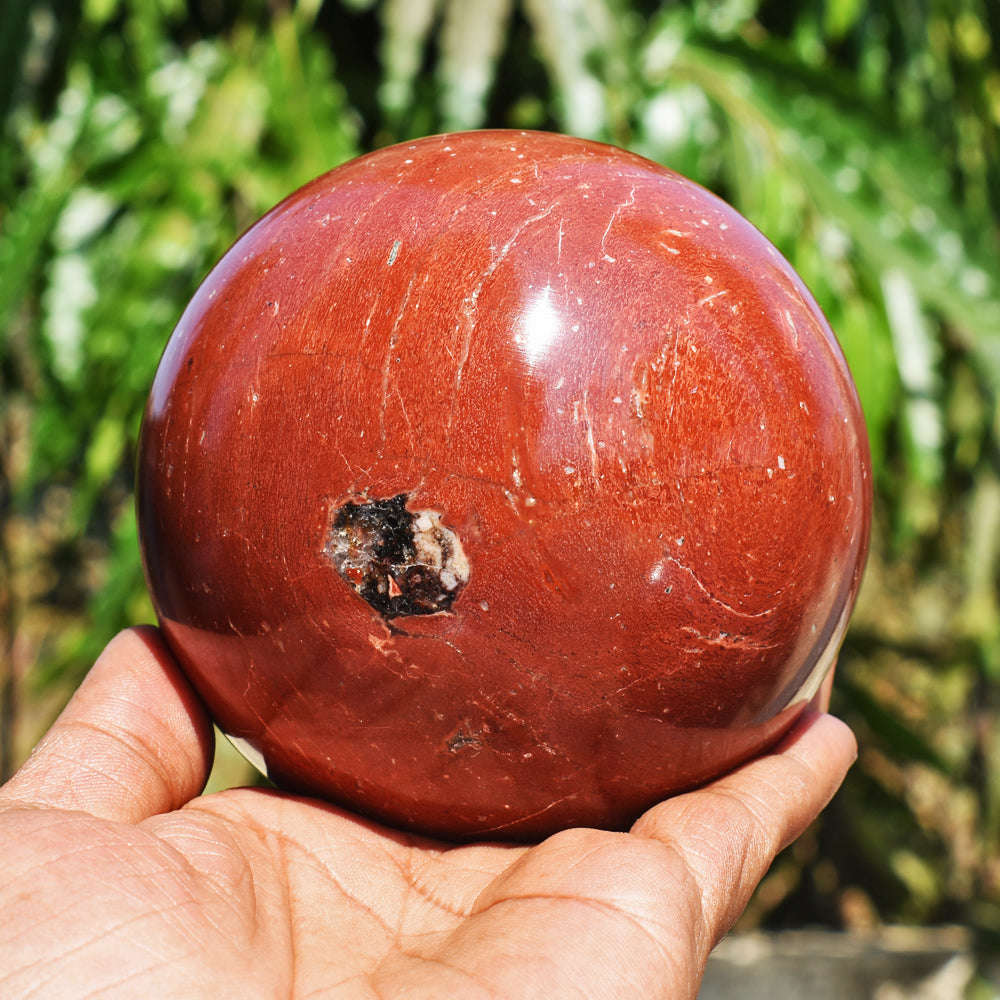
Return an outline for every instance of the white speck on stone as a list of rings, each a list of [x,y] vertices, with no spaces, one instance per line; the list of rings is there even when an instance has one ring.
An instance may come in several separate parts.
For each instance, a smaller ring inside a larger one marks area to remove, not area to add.
[[[778,455],[777,460],[777,465],[780,470],[785,470],[786,466],[785,460],[783,456]]]

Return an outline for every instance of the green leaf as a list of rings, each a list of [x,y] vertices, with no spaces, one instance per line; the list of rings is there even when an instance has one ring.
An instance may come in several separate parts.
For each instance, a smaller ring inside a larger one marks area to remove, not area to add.
[[[890,270],[901,272],[917,291],[923,304],[941,315],[964,336],[968,348],[998,393],[1000,389],[1000,288],[977,221],[964,219],[948,192],[948,179],[933,151],[918,135],[897,136],[871,112],[857,107],[829,74],[813,73],[797,64],[790,80],[789,59],[774,52],[757,50],[735,43],[724,47],[704,42],[687,44],[672,65],[672,75],[696,82],[725,111],[732,129],[752,131],[756,141],[763,143],[780,171],[804,187],[821,214],[836,220],[848,231],[868,271],[879,275]],[[803,85],[797,95],[794,82]]]
[[[380,51],[383,68],[383,78],[378,90],[379,101],[385,115],[391,123],[398,123],[412,103],[414,84],[422,62],[424,49],[441,0],[385,0],[381,8],[383,29],[383,38]]]
[[[828,37],[834,40],[840,40],[850,32],[857,24],[864,10],[864,0],[826,0],[826,7],[823,20],[824,31]]]
[[[440,84],[442,123],[447,131],[481,127],[486,113],[486,101],[493,79],[496,62],[503,42],[513,0],[481,0],[473,4],[465,0],[449,0],[445,9],[444,22],[440,35],[441,53],[437,69]]]
[[[940,485],[944,471],[942,451],[944,440],[944,423],[940,399],[940,382],[938,372],[940,346],[932,335],[930,324],[923,313],[917,291],[904,271],[894,268],[882,272],[881,283],[901,384],[906,395],[903,414],[907,431],[906,440],[912,475],[918,482],[932,486]]]
[[[849,697],[851,705],[861,716],[895,759],[920,761],[931,766],[945,774],[950,774],[952,770],[948,764],[924,737],[902,720],[899,715],[876,700],[865,687],[855,682],[843,672],[837,675],[837,685],[841,692]]]
[[[609,8],[602,0],[562,0],[558,4],[545,0],[524,0],[524,10],[534,29],[536,43],[544,61],[551,71],[559,98],[560,119],[565,130],[575,135],[598,138],[607,137],[609,121],[606,90],[591,66],[604,60],[611,49],[616,32]]]

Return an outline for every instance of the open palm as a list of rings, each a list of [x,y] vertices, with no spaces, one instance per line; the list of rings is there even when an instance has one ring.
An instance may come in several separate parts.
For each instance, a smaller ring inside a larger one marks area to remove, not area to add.
[[[0,792],[0,838],[6,858],[0,877],[0,995],[7,997],[346,997],[479,1000],[694,997],[710,949],[736,919],[778,850],[800,833],[831,797],[854,757],[854,737],[832,717],[812,712],[778,750],[701,790],[671,799],[647,812],[627,834],[571,829],[532,847],[491,844],[453,846],[403,835],[312,800],[259,789],[238,789],[200,797],[211,757],[211,726],[153,629],[126,632],[111,643],[59,720],[21,771]]]

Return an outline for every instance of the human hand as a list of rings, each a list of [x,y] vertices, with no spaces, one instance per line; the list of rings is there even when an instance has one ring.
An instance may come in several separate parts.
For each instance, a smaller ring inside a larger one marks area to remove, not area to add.
[[[0,790],[0,836],[5,858],[0,880],[0,997],[94,997],[331,998],[507,1000],[695,997],[709,951],[738,917],[778,850],[798,836],[834,793],[855,756],[855,741],[846,725],[812,710],[774,752],[705,787],[661,803],[642,816],[628,834],[579,829],[558,834],[533,847],[491,844],[452,846],[394,832],[320,802],[264,789],[236,789],[201,797],[211,760],[212,726],[153,628],[123,633],[109,645],[62,715],[19,773]]]

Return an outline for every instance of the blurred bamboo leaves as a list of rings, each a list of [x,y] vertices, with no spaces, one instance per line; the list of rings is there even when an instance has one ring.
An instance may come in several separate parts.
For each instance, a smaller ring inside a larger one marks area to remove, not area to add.
[[[112,630],[151,613],[142,586],[131,505],[132,458],[145,394],[166,337],[201,277],[243,228],[297,185],[365,149],[427,132],[484,126],[554,128],[625,145],[687,174],[733,201],[792,261],[830,318],[854,371],[870,430],[878,491],[876,537],[866,588],[842,658],[838,706],[859,730],[865,747],[859,769],[823,826],[780,865],[752,919],[851,921],[862,910],[890,919],[967,919],[1000,936],[1000,795],[998,566],[1000,562],[1000,278],[997,267],[1000,190],[1000,10],[982,0],[803,0],[693,0],[663,4],[646,0],[255,0],[241,6],[208,0],[0,0],[0,117],[0,623],[0,770],[8,769],[36,731],[24,693],[56,690],[77,678]]]

